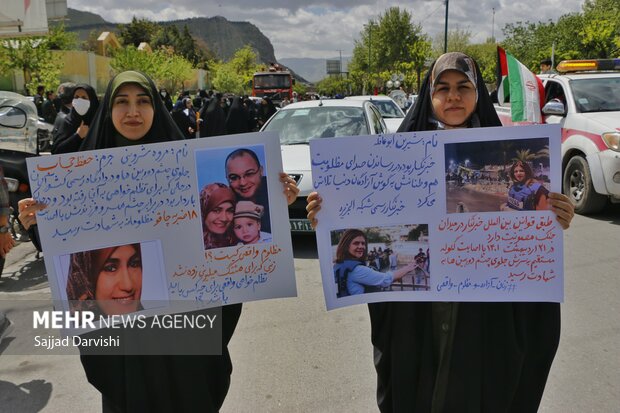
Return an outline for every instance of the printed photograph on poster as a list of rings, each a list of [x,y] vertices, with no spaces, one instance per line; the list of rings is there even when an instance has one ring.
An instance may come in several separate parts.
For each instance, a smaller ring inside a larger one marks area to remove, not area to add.
[[[485,212],[547,210],[547,196],[551,188],[550,171],[549,138],[535,138],[531,139],[454,143],[445,145],[445,169],[447,213]]]
[[[263,144],[245,147],[204,149],[195,151],[198,182],[203,238],[205,250],[248,244],[267,243],[272,242],[266,167],[265,150]]]
[[[161,260],[161,248],[158,240],[117,245],[85,251],[75,252],[54,258],[59,273],[64,275],[59,281],[69,303],[69,311],[91,311],[103,315],[119,315],[132,313],[153,307],[155,302],[163,307],[168,300],[166,277]]]
[[[331,240],[336,298],[379,292],[402,291],[430,291],[431,279],[428,231],[428,224],[410,224],[379,227],[352,228],[330,231]]]

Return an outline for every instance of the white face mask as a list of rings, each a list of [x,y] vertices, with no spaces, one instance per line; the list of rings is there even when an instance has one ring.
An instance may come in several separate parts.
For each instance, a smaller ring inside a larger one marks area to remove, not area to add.
[[[166,97],[167,96],[167,92],[163,91],[162,90],[161,95],[162,97]]]
[[[90,101],[85,99],[80,98],[76,98],[72,100],[73,107],[77,113],[81,116],[83,116],[87,113],[90,106]]]

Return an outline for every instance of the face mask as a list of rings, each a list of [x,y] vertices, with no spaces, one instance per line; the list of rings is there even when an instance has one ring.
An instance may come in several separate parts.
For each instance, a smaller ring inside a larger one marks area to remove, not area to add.
[[[162,97],[166,97],[167,96],[167,92],[163,91],[162,90],[161,95]]]
[[[77,113],[81,116],[83,116],[87,113],[90,106],[90,101],[85,99],[77,98],[72,100],[73,107]]]

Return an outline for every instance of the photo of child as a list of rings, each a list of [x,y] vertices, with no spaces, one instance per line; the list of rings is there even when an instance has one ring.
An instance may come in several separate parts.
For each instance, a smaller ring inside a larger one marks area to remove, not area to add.
[[[261,231],[261,221],[264,211],[264,207],[251,201],[240,201],[237,202],[233,218],[233,230],[236,237],[239,241],[238,245],[259,243],[272,241],[272,237],[270,233]]]

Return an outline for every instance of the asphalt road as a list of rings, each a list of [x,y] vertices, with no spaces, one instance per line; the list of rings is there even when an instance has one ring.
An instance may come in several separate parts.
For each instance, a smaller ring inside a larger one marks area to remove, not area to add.
[[[299,297],[244,304],[242,317],[230,346],[234,367],[231,388],[223,409],[224,413],[253,412],[375,412],[375,382],[366,306],[358,306],[326,313],[313,236],[295,238],[295,265]],[[565,297],[561,343],[551,373],[540,411],[547,413],[617,412],[620,405],[620,293],[620,260],[618,250],[620,239],[620,204],[595,217],[576,217],[570,230],[565,233]],[[17,323],[14,333],[0,344],[0,412],[35,412],[100,411],[100,396],[87,382],[77,356],[25,356],[9,355],[26,337],[20,337],[20,324],[29,322],[24,310],[50,299],[42,261],[35,259],[32,247],[23,243],[9,254],[7,267],[0,281],[0,300],[11,300],[9,314]],[[15,304],[18,299],[27,301]]]

